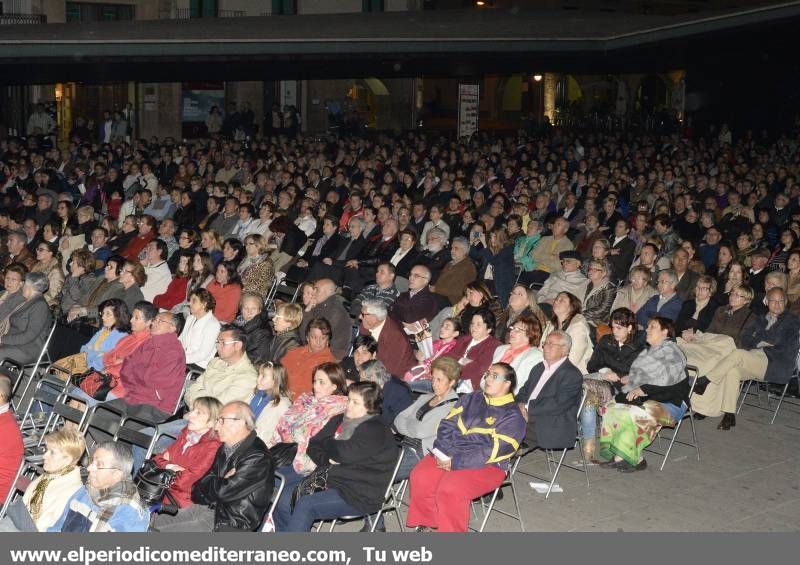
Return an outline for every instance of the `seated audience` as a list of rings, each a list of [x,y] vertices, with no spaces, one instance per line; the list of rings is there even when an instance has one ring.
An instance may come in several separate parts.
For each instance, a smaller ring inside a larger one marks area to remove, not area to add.
[[[717,304],[714,298],[717,286],[716,281],[712,276],[703,275],[698,277],[693,290],[694,298],[685,300],[675,322],[677,335],[682,335],[686,332],[705,332],[712,321],[717,308]]]
[[[242,295],[240,309],[240,315],[233,323],[242,329],[247,339],[247,353],[252,363],[261,363],[269,343],[272,338],[272,330],[267,319],[267,312],[263,311],[264,303],[262,296],[246,290]]]
[[[255,430],[258,436],[267,444],[272,440],[279,421],[291,405],[291,397],[289,393],[287,375],[285,369],[279,364],[274,364],[269,361],[258,365],[258,376],[255,389],[249,403],[256,422]]]
[[[558,294],[553,304],[553,315],[546,325],[542,334],[542,345],[552,330],[562,330],[570,336],[571,342],[569,357],[572,364],[579,369],[582,374],[586,373],[586,366],[593,352],[593,347],[590,335],[590,328],[582,314],[581,304],[578,298],[567,291]]]
[[[216,340],[220,332],[221,324],[213,314],[216,304],[214,297],[208,290],[200,288],[191,292],[189,299],[189,309],[190,313],[186,320],[179,338],[185,352],[187,365],[195,364],[205,369],[216,353]]]
[[[480,309],[475,312],[470,322],[469,333],[459,338],[456,345],[446,356],[456,359],[461,366],[461,374],[467,391],[478,390],[484,373],[488,369],[495,351],[502,344],[491,334],[495,325],[494,315],[487,309]]]
[[[517,376],[517,387],[511,392],[517,394],[521,388],[526,382],[534,366],[542,361],[542,352],[539,346],[541,342],[542,328],[537,318],[526,314],[521,314],[508,331],[507,343],[499,346],[495,351],[491,363],[507,363],[513,367]]]
[[[236,266],[233,262],[227,261],[222,261],[216,268],[215,275],[215,279],[208,285],[207,289],[215,299],[216,306],[213,311],[214,315],[220,322],[229,323],[235,319],[238,310],[242,288]]]
[[[277,308],[272,319],[273,336],[265,346],[264,350],[260,354],[261,359],[274,363],[279,363],[289,350],[301,346],[302,342],[298,330],[303,318],[303,312],[302,307],[296,304],[281,303]]]
[[[48,288],[47,277],[42,273],[32,272],[25,275],[24,282],[20,291],[22,300],[7,315],[0,325],[0,359],[12,359],[22,364],[34,363],[43,349],[52,325],[52,315],[49,307],[43,296]]]
[[[544,328],[547,321],[536,300],[536,292],[521,284],[516,284],[512,288],[508,301],[508,307],[497,316],[497,325],[495,329],[495,335],[501,342],[506,342],[511,328],[520,316],[525,315],[534,317],[540,323],[540,328]]]
[[[329,345],[331,337],[331,327],[326,318],[317,318],[311,320],[306,329],[305,345],[291,349],[281,358],[280,363],[287,371],[288,379],[288,387],[293,398],[297,399],[299,395],[313,391],[312,380],[314,368],[324,363],[335,363],[336,359],[332,353]]]
[[[666,269],[658,272],[657,287],[658,293],[650,298],[637,313],[637,319],[639,326],[643,328],[647,327],[648,321],[656,316],[664,317],[674,322],[678,318],[683,301],[675,291],[678,282],[677,277],[674,271],[670,269]]]
[[[0,444],[0,500],[5,501],[7,494],[12,487],[14,479],[21,463],[24,455],[22,438],[13,408],[11,404],[13,385],[12,379],[5,373],[0,373],[0,433],[3,440]]]
[[[307,328],[311,320],[322,318],[327,320],[332,330],[329,334],[330,350],[337,362],[345,357],[349,348],[352,335],[352,321],[343,303],[343,299],[338,293],[338,288],[333,280],[324,278],[316,281],[314,285],[314,304],[310,309],[306,309],[300,328],[300,335],[307,335]]]
[[[388,426],[392,425],[396,416],[410,405],[414,401],[408,384],[399,378],[390,374],[381,361],[377,359],[369,359],[360,365],[358,369],[361,381],[375,382],[381,390],[383,398],[382,413],[382,419]]]
[[[144,299],[153,302],[156,297],[166,292],[172,280],[172,276],[167,261],[167,245],[162,239],[155,239],[147,244],[145,254],[145,259],[141,262],[145,270],[146,278],[146,282],[141,288]]]
[[[650,272],[647,268],[640,266],[636,266],[631,269],[628,277],[630,282],[621,287],[617,292],[612,307],[612,311],[622,308],[626,308],[636,313],[657,291],[650,284],[651,276]]]
[[[171,310],[180,304],[187,302],[188,296],[187,291],[190,279],[191,270],[192,252],[181,250],[174,255],[179,258],[174,269],[174,276],[164,292],[153,297],[153,304],[162,309],[167,310]]]
[[[393,319],[389,318],[387,310],[383,302],[376,300],[368,300],[362,304],[360,319],[361,323],[360,333],[364,335],[370,335],[377,343],[377,359],[381,361],[392,376],[403,376],[415,363],[415,358],[407,336],[401,327]],[[384,397],[384,408],[387,404],[387,399]]]

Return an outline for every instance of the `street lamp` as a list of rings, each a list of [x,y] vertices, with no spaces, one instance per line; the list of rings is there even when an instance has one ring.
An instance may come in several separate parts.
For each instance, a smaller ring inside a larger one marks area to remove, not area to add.
[[[543,77],[539,74],[535,74],[534,76],[533,74],[533,79],[535,82],[539,82],[541,81]]]

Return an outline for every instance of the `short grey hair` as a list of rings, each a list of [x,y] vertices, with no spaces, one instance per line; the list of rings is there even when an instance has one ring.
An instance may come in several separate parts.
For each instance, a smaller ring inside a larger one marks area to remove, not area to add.
[[[561,340],[563,345],[567,350],[567,352],[571,351],[572,343],[572,339],[570,335],[566,332],[562,330],[556,329],[549,333],[547,337],[554,336],[552,335],[558,336]]]
[[[469,252],[470,246],[469,242],[464,236],[457,236],[452,239],[451,245],[459,245],[465,252]]]
[[[386,319],[388,314],[387,308],[384,302],[376,299],[367,299],[362,302],[362,307],[365,307],[368,313],[375,316],[377,318],[382,321]]]
[[[589,260],[589,267],[594,266],[601,268],[605,272],[606,276],[610,275],[611,269],[609,262],[605,259],[595,259],[597,258]]]
[[[246,428],[252,431],[255,427],[255,417],[253,411],[247,403],[240,401],[234,401],[225,405],[220,411],[221,412],[226,407],[230,407],[234,409],[238,418],[242,420]]]
[[[667,275],[670,279],[674,288],[679,283],[678,277],[676,273],[673,269],[663,269],[658,272],[659,278],[663,274]]]
[[[361,228],[363,229],[365,225],[365,221],[359,216],[354,216],[350,218],[348,222],[348,227],[353,221],[358,222]]]
[[[115,468],[130,476],[133,470],[133,457],[131,448],[127,445],[122,443],[111,441],[106,441],[98,444],[95,448],[95,452],[102,449],[110,453],[113,459]]]
[[[390,380],[391,375],[382,362],[376,359],[372,359],[363,363],[360,367],[361,376],[362,380],[373,382],[377,384],[381,389]]]
[[[443,229],[436,227],[432,227],[428,232],[426,236],[426,238],[431,238],[429,237],[433,234],[440,236],[443,242],[447,242],[447,235]]]
[[[25,283],[31,286],[35,292],[41,295],[48,291],[49,285],[48,277],[44,273],[38,272],[30,272],[25,277]]]

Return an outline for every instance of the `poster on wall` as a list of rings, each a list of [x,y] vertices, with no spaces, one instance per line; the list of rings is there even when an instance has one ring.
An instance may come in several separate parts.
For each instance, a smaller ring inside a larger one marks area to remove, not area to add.
[[[217,106],[224,117],[225,105],[225,82],[202,82],[200,83],[183,83],[182,94],[182,125],[183,137],[188,139],[207,136],[207,130],[205,122],[213,106]]]
[[[457,134],[458,138],[469,137],[478,130],[479,108],[479,85],[475,83],[459,83],[458,98],[458,115]]]

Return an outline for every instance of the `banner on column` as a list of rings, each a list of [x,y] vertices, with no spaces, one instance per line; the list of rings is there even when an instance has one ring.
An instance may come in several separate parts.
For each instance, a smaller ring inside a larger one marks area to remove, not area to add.
[[[458,138],[469,137],[478,130],[479,110],[479,84],[475,83],[459,83],[458,102],[458,115],[457,134]]]

